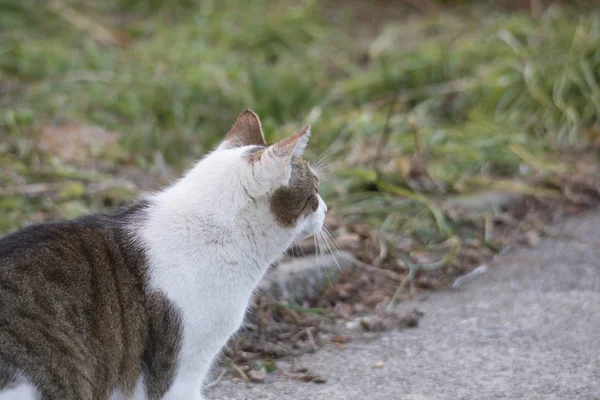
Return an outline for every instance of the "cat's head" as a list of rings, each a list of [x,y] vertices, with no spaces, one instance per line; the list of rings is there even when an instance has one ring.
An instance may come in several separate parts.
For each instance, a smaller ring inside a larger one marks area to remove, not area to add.
[[[309,125],[294,134],[271,145],[266,145],[259,117],[252,111],[246,110],[239,116],[216,152],[234,152],[243,158],[241,179],[244,190],[248,197],[255,201],[266,204],[272,217],[281,227],[295,229],[297,239],[302,239],[318,233],[322,228],[327,210],[327,206],[319,194],[319,178],[306,161],[302,158],[311,134]]]

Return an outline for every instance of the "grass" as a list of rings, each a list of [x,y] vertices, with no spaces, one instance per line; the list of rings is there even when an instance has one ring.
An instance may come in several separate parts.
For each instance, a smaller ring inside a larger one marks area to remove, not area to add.
[[[543,195],[550,191],[539,178],[572,172],[577,166],[570,163],[572,150],[587,151],[600,135],[600,12],[553,5],[538,18],[525,11],[511,13],[480,5],[448,7],[436,15],[408,15],[398,20],[388,19],[376,35],[353,20],[344,7],[316,1],[195,1],[111,0],[103,3],[66,1],[0,0],[0,223],[0,234],[28,223],[57,218],[71,217],[93,210],[108,210],[140,191],[160,184],[159,172],[184,170],[193,160],[217,144],[241,109],[252,108],[261,116],[268,141],[281,137],[308,122],[313,124],[312,160],[327,150],[331,173],[322,191],[334,210],[347,222],[365,222],[376,228],[392,216],[389,230],[413,237],[424,245],[442,242],[456,233],[461,222],[451,221],[441,203],[445,197],[495,188],[504,182],[504,188]],[[118,134],[118,143],[109,149],[101,145],[84,155],[85,162],[58,157],[39,143],[47,127],[62,123],[100,127]],[[375,151],[384,130],[389,131],[389,140],[379,154]],[[154,180],[145,185],[133,171],[141,171]]]

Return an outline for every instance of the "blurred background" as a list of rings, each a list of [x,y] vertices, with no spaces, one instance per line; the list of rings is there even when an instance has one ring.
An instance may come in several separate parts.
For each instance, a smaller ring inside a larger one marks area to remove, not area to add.
[[[314,125],[308,159],[325,172],[321,191],[332,211],[328,223],[339,247],[350,250],[363,265],[308,305],[331,307],[356,295],[368,307],[394,295],[398,287],[437,288],[515,243],[535,246],[551,218],[595,205],[599,198],[598,151],[600,147],[600,7],[597,1],[503,0],[490,1],[416,0],[314,0],[310,1],[154,0],[0,0],[0,234],[40,221],[74,217],[93,211],[110,211],[144,191],[156,189],[171,180],[219,142],[242,109],[251,108],[260,115],[269,142],[289,134],[308,123]]]

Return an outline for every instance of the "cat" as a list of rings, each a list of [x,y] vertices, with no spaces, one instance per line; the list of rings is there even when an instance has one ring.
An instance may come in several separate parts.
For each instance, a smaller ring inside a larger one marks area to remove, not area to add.
[[[112,215],[90,215],[72,221],[49,223],[27,227],[0,239],[0,400],[43,400],[202,399],[202,384],[213,362],[230,336],[240,328],[253,291],[271,264],[294,243],[316,234],[322,229],[328,207],[318,193],[319,177],[302,157],[310,136],[310,125],[269,147],[265,142],[260,120],[254,112],[247,110],[241,113],[221,143],[171,186],[141,198]]]

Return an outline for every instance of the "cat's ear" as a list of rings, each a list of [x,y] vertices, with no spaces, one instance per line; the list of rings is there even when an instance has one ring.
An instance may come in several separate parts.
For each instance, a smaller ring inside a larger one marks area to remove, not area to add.
[[[288,138],[283,139],[271,146],[271,147],[275,153],[291,162],[291,157],[300,157],[303,155],[308,143],[311,134],[310,125],[308,125]]]
[[[257,114],[252,111],[247,109],[238,116],[234,124],[226,136],[223,143],[227,147],[239,147],[253,145],[266,146],[260,120]]]
[[[281,140],[263,151],[256,153],[253,157],[252,163],[255,170],[255,176],[259,182],[263,185],[267,192],[288,184],[292,171],[292,161],[293,157],[301,157],[305,150],[311,135],[310,124],[291,136]]]

